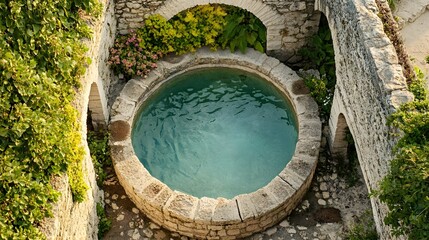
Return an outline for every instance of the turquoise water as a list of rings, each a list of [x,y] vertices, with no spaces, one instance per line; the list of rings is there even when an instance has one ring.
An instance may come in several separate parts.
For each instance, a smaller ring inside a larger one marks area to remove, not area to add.
[[[295,117],[290,104],[277,89],[257,76],[241,71],[224,68],[197,70],[176,77],[164,85],[143,104],[134,124],[132,135],[133,147],[139,159],[152,175],[173,189],[198,197],[219,197],[232,198],[237,195],[252,192],[268,184],[286,165],[293,155],[298,136]]]

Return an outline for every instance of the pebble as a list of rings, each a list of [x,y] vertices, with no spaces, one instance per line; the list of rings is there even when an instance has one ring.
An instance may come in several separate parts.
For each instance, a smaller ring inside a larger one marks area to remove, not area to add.
[[[120,236],[124,236],[124,232],[120,232]]]
[[[149,228],[152,230],[161,229],[159,228],[161,227],[156,224],[151,222],[149,225]]]
[[[288,221],[287,220],[283,220],[279,225],[282,227],[284,227],[284,228],[289,226],[290,225]]]
[[[122,194],[121,199],[125,199],[126,197],[127,196],[123,195]]]
[[[136,227],[135,226],[135,223],[132,221],[129,222],[129,227],[132,228]]]
[[[112,203],[111,202],[110,199],[105,199],[105,203],[108,204]]]
[[[307,227],[303,226],[297,226],[298,230],[303,231],[303,230],[307,230]]]
[[[111,198],[114,200],[117,200],[118,198],[118,194],[113,194]]]
[[[274,235],[277,231],[277,229],[278,228],[274,227],[269,229],[265,232],[268,236],[270,236]]]
[[[136,214],[138,214],[140,211],[136,208],[132,208],[132,212]]]
[[[288,233],[293,234],[294,234],[298,232],[293,228],[291,228],[287,230]]]
[[[326,201],[322,199],[319,199],[318,202],[319,205],[324,206],[326,205]]]
[[[165,239],[167,235],[166,234],[164,231],[160,230],[161,231],[157,231],[154,235],[154,238],[158,240],[160,240]]]
[[[321,182],[319,187],[321,191],[327,191],[328,189],[327,183],[326,182],[322,182],[322,184]]]
[[[151,238],[153,236],[153,232],[149,229],[147,228],[143,230],[143,232],[145,235],[146,236],[149,238]]]
[[[132,234],[132,239],[135,240],[141,239],[140,238],[141,236],[139,232],[137,231],[138,232],[134,232],[133,236]]]
[[[121,214],[119,215],[118,215],[116,219],[117,221],[121,221],[125,219],[123,218],[126,217],[122,214]]]
[[[330,196],[329,192],[325,192],[327,191],[323,192],[322,191],[322,196],[324,199],[328,199]]]
[[[112,205],[111,205],[113,210],[118,210],[119,208],[116,203],[112,203]]]
[[[332,180],[336,180],[338,176],[337,175],[336,173],[335,173],[331,175],[330,179]]]

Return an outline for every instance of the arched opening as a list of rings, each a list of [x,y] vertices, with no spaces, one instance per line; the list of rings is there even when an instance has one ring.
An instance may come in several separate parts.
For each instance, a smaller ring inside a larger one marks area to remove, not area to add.
[[[107,120],[105,116],[105,110],[104,110],[102,97],[98,88],[97,82],[93,82],[91,85],[88,105],[87,126],[88,129],[93,130],[97,130],[104,129],[106,126],[106,122]]]
[[[285,28],[284,24],[285,20],[283,16],[266,4],[260,1],[255,0],[243,1],[227,0],[222,1],[216,1],[216,4],[223,4],[237,7],[246,10],[256,16],[263,24],[266,28],[267,32],[266,40],[267,38],[267,51],[281,49],[282,45],[282,36],[281,31]],[[198,0],[199,1],[178,0],[174,1],[170,0],[165,2],[163,6],[158,9],[155,13],[159,14],[168,19],[172,18],[179,13],[187,9],[189,9],[199,5],[205,5],[213,2],[210,1]]]

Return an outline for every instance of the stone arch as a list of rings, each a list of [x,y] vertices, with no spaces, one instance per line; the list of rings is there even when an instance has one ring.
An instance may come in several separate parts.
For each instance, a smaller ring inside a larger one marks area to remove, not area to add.
[[[340,113],[336,119],[336,123],[335,128],[331,128],[332,130],[331,142],[330,147],[331,153],[334,158],[345,159],[347,158],[347,153],[348,143],[346,137],[346,132],[348,128],[347,122],[343,113]]]
[[[285,27],[285,18],[281,15],[274,9],[270,6],[262,2],[263,1],[253,0],[240,1],[234,0],[198,0],[194,1],[184,0],[166,0],[164,5],[157,9],[156,13],[161,15],[168,19],[185,10],[194,7],[198,5],[215,4],[224,4],[233,6],[245,9],[253,14],[260,19],[265,26],[267,30],[267,51],[278,50],[282,48],[282,31]]]
[[[94,81],[91,85],[90,90],[88,106],[89,116],[87,116],[91,118],[93,127],[96,129],[104,128],[107,126],[107,122],[108,118],[107,116],[108,112],[107,111],[106,100],[104,96],[100,94],[99,85],[95,82]]]

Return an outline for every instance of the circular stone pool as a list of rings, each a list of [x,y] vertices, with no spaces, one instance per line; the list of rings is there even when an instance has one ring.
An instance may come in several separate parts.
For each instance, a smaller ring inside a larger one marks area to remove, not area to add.
[[[226,68],[209,68],[190,71],[175,77],[161,87],[145,101],[136,117],[132,133],[132,143],[137,156],[150,174],[171,188],[198,197],[219,197],[232,198],[240,194],[253,192],[266,185],[282,170],[293,156],[297,139],[297,126],[292,106],[279,90],[256,75],[241,70]]]
[[[110,127],[111,137],[110,142],[113,164],[119,180],[132,201],[154,222],[180,234],[201,239],[231,239],[245,237],[274,225],[290,213],[301,200],[308,189],[316,167],[321,135],[321,125],[316,104],[309,95],[300,76],[275,59],[251,50],[246,54],[232,54],[228,51],[213,52],[203,49],[194,54],[159,62],[159,68],[144,79],[133,79],[128,82],[112,106]]]

